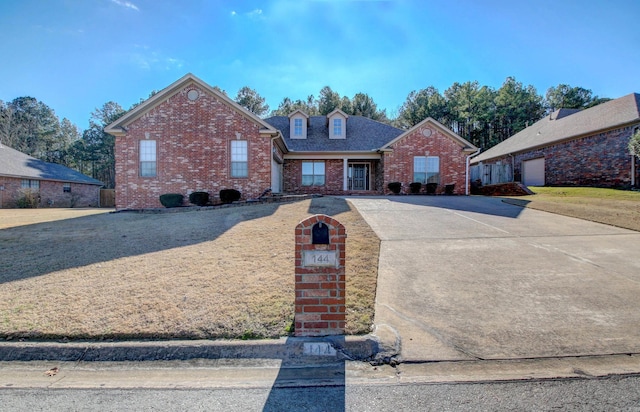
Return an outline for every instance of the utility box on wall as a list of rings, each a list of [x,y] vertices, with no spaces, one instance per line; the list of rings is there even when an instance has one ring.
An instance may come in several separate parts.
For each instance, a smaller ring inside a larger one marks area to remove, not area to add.
[[[334,219],[325,215],[314,215],[304,220],[297,225],[295,231],[296,244],[295,249],[295,336],[316,336],[343,335],[345,331],[345,246],[346,234],[344,226]]]

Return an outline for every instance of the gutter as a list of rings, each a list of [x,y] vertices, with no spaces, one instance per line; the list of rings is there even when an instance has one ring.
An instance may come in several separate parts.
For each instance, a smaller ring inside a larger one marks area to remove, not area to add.
[[[636,187],[636,169],[635,165],[636,163],[636,156],[632,154],[631,157],[631,187]]]
[[[466,161],[465,182],[465,195],[469,197],[469,174],[470,162],[470,158],[479,154],[482,149],[478,148],[475,152],[468,155],[467,154]]]

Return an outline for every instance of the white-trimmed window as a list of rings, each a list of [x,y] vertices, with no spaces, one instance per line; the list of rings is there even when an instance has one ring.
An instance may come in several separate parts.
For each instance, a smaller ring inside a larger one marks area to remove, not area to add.
[[[321,186],[325,185],[325,161],[302,161],[302,186]]]
[[[157,174],[157,169],[156,165],[157,163],[156,144],[156,140],[140,140],[140,177],[155,177]]]
[[[239,178],[243,178],[248,177],[248,146],[246,140],[232,140],[231,143],[231,177]]]
[[[301,118],[294,118],[294,136],[302,136],[303,134],[303,119]]]
[[[342,136],[342,119],[338,118],[337,119],[333,119],[333,135],[336,136]]]
[[[439,183],[440,179],[439,162],[439,156],[414,156],[413,178],[413,182],[428,183]]]
[[[63,183],[63,192],[66,193],[70,193],[71,191],[71,184],[69,183]]]
[[[40,182],[39,180],[27,179],[22,179],[21,184],[21,188],[26,189],[40,190]]]

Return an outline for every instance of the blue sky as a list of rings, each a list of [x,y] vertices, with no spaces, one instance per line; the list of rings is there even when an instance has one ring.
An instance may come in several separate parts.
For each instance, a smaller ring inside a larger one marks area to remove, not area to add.
[[[640,90],[640,0],[440,0],[276,0],[252,1],[184,0],[24,0],[0,2],[0,100],[8,101],[21,96],[32,96],[49,105],[60,118],[67,117],[84,130],[93,110],[111,100],[127,108],[154,90],[162,89],[189,72],[226,91],[232,97],[245,85],[256,89],[274,110],[284,97],[303,99],[327,85],[342,95],[352,96],[359,91],[369,94],[390,115],[395,115],[410,91],[433,85],[442,92],[455,82],[477,81],[482,84],[498,89],[508,75],[544,94],[549,87],[563,83],[591,89],[597,96],[615,98]]]

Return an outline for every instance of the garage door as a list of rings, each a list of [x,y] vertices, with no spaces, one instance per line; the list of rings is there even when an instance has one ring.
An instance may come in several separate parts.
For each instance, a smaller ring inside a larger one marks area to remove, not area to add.
[[[544,158],[539,158],[537,159],[529,160],[523,162],[523,183],[527,186],[544,186],[545,182],[545,162]]]

